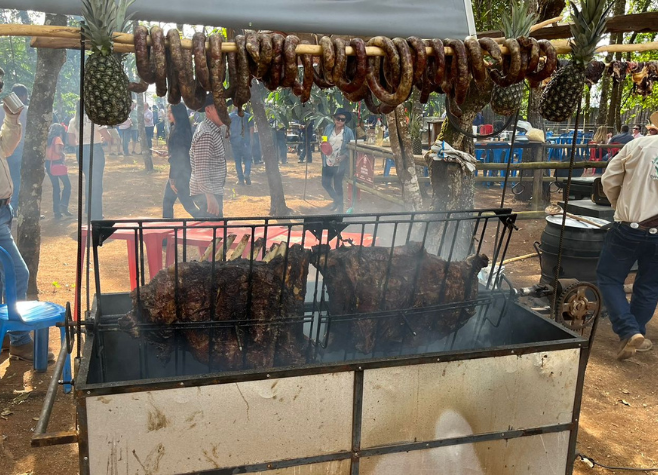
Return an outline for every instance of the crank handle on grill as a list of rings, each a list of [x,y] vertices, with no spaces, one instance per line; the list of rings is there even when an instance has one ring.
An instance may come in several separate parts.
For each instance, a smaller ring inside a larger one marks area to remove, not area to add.
[[[48,387],[38,422],[31,440],[31,447],[42,447],[74,443],[78,443],[78,435],[77,431],[68,431],[46,432],[54,404],[57,394],[58,384],[64,384],[66,393],[70,391],[70,386],[74,381],[63,381],[62,376],[65,364],[69,356],[68,345],[62,344],[57,361],[54,368],[53,375]]]

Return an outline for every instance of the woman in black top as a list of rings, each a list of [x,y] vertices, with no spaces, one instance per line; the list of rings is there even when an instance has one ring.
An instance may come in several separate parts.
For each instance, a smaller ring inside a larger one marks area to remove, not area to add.
[[[174,218],[173,207],[178,198],[186,211],[194,218],[201,216],[201,212],[191,197],[189,185],[191,174],[190,158],[189,154],[192,138],[192,132],[185,104],[179,103],[168,107],[168,116],[171,126],[168,142],[168,146],[170,169],[169,178],[165,187],[163,203],[163,218]]]

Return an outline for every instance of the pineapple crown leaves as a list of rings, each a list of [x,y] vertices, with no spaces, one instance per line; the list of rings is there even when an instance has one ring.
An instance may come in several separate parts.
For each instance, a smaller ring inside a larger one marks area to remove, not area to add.
[[[107,55],[111,54],[113,50],[113,43],[112,41],[115,30],[124,31],[132,15],[126,16],[126,9],[135,2],[132,0],[112,0],[82,0],[82,13],[85,20],[82,25],[82,34],[91,44],[91,48],[92,52]]]
[[[572,49],[572,59],[583,66],[593,58],[595,50],[602,35],[603,35],[608,15],[614,4],[610,2],[606,7],[606,0],[582,0],[580,11],[573,1],[569,1],[572,9],[573,22],[571,29],[572,38],[569,42]]]
[[[501,28],[506,38],[516,38],[522,36],[528,36],[531,28],[536,22],[539,17],[535,14],[530,14],[528,5],[524,3],[519,3],[513,2],[512,5],[510,14],[504,15],[501,21]]]

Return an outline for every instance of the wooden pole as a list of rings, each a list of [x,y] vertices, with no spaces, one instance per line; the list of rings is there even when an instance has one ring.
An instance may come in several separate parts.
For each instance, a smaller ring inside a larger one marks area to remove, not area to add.
[[[58,27],[47,25],[29,25],[5,24],[0,26],[0,36],[22,36],[41,37],[51,39],[65,39],[79,41],[80,35],[80,29],[71,27]],[[639,44],[605,45],[597,48],[596,52],[641,52],[658,50],[658,41]],[[114,36],[115,48],[119,45],[125,45],[125,50],[119,52],[134,52],[133,42],[134,38],[133,34],[116,32]],[[322,53],[322,47],[317,45],[297,45],[296,54],[311,54],[319,57]],[[558,40],[553,42],[558,54],[566,54],[572,51],[567,41]],[[367,56],[384,56],[383,50],[376,47],[366,47]],[[59,46],[66,43],[59,43],[55,41],[44,41],[40,47],[47,48],[60,48],[69,46]],[[222,46],[222,52],[236,52],[237,49],[234,42],[224,42]],[[192,49],[192,40],[182,38],[180,43],[184,49]],[[449,56],[453,54],[452,49],[446,46],[444,54]],[[354,49],[348,46],[345,51],[349,55],[354,55]],[[501,54],[510,54],[505,46],[501,46]],[[432,48],[427,48],[427,55],[433,55]],[[150,46],[150,37],[146,40]],[[205,48],[209,49],[208,43]]]

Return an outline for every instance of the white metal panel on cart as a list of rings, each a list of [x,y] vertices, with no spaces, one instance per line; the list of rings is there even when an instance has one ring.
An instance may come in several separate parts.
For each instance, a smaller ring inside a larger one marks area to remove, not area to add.
[[[565,475],[570,432],[559,432],[519,438],[450,446],[364,458],[360,462],[360,475],[399,475],[403,474],[426,475],[529,475]]]
[[[504,356],[367,370],[364,375],[362,449],[366,448],[412,442],[436,440],[472,435],[569,423],[572,419],[576,388],[580,349],[568,349],[556,351]]]
[[[87,418],[91,474],[119,473],[129,475],[163,475],[254,464],[296,458],[316,456],[351,450],[354,372],[343,372],[268,380],[87,397]],[[321,470],[301,473],[324,474]],[[108,471],[108,467],[116,467],[114,471]]]

